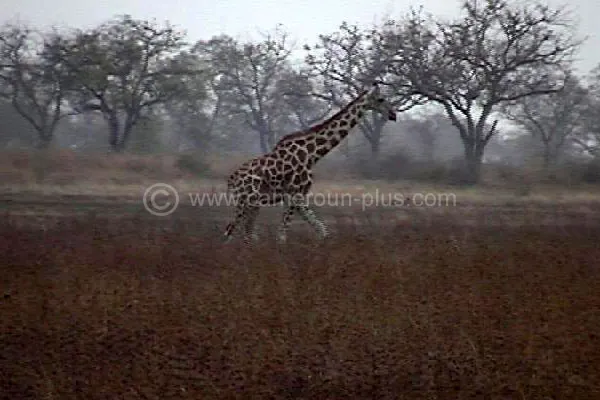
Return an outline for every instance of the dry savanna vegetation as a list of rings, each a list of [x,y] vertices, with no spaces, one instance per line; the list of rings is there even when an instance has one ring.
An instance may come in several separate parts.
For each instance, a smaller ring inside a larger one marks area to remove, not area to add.
[[[519,207],[480,207],[479,216],[468,212],[467,191],[461,192],[460,205],[442,213],[425,209],[426,220],[414,214],[382,224],[391,211],[374,208],[363,215],[382,216],[356,227],[340,220],[332,225],[335,236],[319,244],[300,223],[292,229],[288,245],[278,246],[271,240],[275,219],[263,218],[263,241],[250,250],[235,242],[227,246],[218,241],[224,219],[212,220],[200,210],[184,211],[163,219],[136,212],[118,217],[97,211],[50,218],[50,207],[35,215],[13,212],[16,203],[5,201],[0,238],[2,260],[0,317],[0,397],[4,399],[89,399],[358,398],[593,399],[600,395],[600,293],[597,206],[580,193],[553,210],[543,224],[528,216],[527,205],[543,192],[535,190],[528,196],[512,194]],[[63,186],[32,180],[4,190],[4,199],[19,199],[14,189],[41,195],[40,200],[55,196],[71,203],[77,196],[65,197],[65,191],[118,187],[105,182],[97,187],[81,178]],[[151,161],[128,159],[140,164],[138,183],[147,167],[171,162],[150,157]],[[92,169],[83,173],[72,159],[68,164],[74,173],[96,177]],[[118,156],[107,170],[118,177]],[[122,191],[106,189],[105,196],[122,196]],[[57,176],[67,173],[55,165]],[[26,177],[28,166],[19,170]]]
[[[583,44],[576,10],[549,5],[546,0],[465,0],[458,3],[452,17],[418,7],[375,18],[381,22],[357,25],[340,14],[338,25],[303,43],[285,28],[285,16],[274,29],[262,25],[254,39],[216,30],[206,37],[190,37],[178,21],[160,23],[120,14],[93,26],[44,28],[15,21],[0,26],[0,273],[0,400],[41,399],[540,399],[600,399],[600,117],[600,67]],[[251,247],[220,241],[233,210],[226,206],[192,204],[191,195],[222,194],[228,173],[248,158],[271,151],[286,134],[303,131],[318,136],[342,132],[341,124],[320,124],[351,104],[357,105],[356,126],[344,141],[331,137],[336,146],[315,167],[315,192],[328,202],[315,208],[331,228],[331,238],[319,243],[303,221],[293,221],[286,246],[273,242],[281,208],[268,207],[258,219],[260,241]],[[145,211],[142,196],[153,183],[171,184],[182,200],[171,215],[160,217]],[[345,205],[329,204],[330,195],[343,201]]]
[[[222,246],[208,235],[181,223],[176,230],[163,231],[159,225],[137,220],[95,220],[67,221],[48,231],[17,229],[8,218],[2,223],[0,245],[3,256],[1,341],[3,398],[152,398],[385,398],[594,399],[600,392],[599,309],[600,305],[597,239],[600,228],[566,228],[562,230],[461,228],[445,225],[443,220],[431,227],[401,226],[341,235],[321,245],[298,233],[290,245],[277,249],[268,241],[251,250]]]

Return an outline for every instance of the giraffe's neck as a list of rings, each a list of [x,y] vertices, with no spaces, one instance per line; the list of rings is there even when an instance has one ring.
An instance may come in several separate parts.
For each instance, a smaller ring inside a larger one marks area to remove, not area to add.
[[[365,102],[363,101],[364,95],[352,102],[330,119],[314,130],[311,136],[316,146],[311,158],[313,164],[322,158],[336,147],[360,121],[364,117],[366,110]]]

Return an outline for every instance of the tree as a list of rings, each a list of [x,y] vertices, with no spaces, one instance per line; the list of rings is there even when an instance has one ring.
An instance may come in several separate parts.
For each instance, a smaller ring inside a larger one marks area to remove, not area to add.
[[[600,158],[600,117],[599,113],[600,107],[600,65],[591,71],[589,78],[589,83],[586,88],[588,95],[584,106],[581,113],[581,124],[580,128],[575,134],[573,139],[575,143],[583,152],[596,158]]]
[[[291,116],[297,120],[298,126],[302,129],[308,129],[314,124],[326,117],[332,110],[331,103],[326,101],[321,98],[314,95],[315,91],[315,82],[306,70],[297,70],[291,69],[283,71],[281,76],[277,83],[277,90],[282,94],[283,104],[286,108]]]
[[[511,3],[506,0],[465,0],[460,7],[464,15],[457,20],[446,22],[435,22],[414,10],[400,24],[390,20],[381,31],[385,39],[387,51],[395,56],[388,70],[404,80],[404,89],[409,94],[425,98],[441,105],[458,131],[464,147],[466,166],[466,183],[476,183],[479,179],[485,146],[496,132],[497,120],[492,117],[500,105],[527,97],[553,93],[561,89],[564,72],[579,44],[574,38],[563,9],[554,10],[547,6],[537,3]],[[486,125],[491,118],[490,128],[486,130]]]
[[[404,129],[419,145],[421,150],[423,159],[432,164],[435,162],[436,147],[438,147],[438,142],[443,132],[441,132],[445,124],[449,124],[446,116],[441,113],[434,113],[425,115],[417,117],[408,117],[403,120]]]
[[[90,30],[76,32],[73,38],[67,39],[57,38],[52,44],[52,56],[68,69],[77,83],[77,95],[74,101],[82,111],[100,111],[109,126],[109,144],[114,151],[122,151],[125,147],[134,126],[155,107],[170,102],[184,89],[185,81],[181,78],[195,72],[189,70],[189,66],[181,63],[174,56],[184,47],[183,35],[168,24],[162,27],[150,22],[132,19],[129,15],[124,15]]]
[[[220,114],[221,108],[221,101],[211,90],[211,73],[191,74],[182,78],[185,84],[179,95],[164,105],[166,118],[173,127],[179,141],[183,140],[195,148],[206,150],[213,137],[215,123]],[[197,70],[207,71],[211,68],[194,54],[185,52],[177,56],[179,62]]]
[[[327,100],[337,107],[343,106],[375,81],[384,83],[390,92],[388,97],[391,103],[401,111],[405,111],[416,105],[415,98],[395,90],[395,77],[386,70],[386,66],[389,62],[389,55],[382,45],[382,36],[377,34],[376,30],[362,29],[357,26],[343,22],[340,26],[338,31],[327,35],[319,35],[319,42],[314,47],[304,46],[307,51],[306,61],[312,75],[320,80],[324,93],[318,96]],[[364,136],[370,144],[372,156],[376,159],[380,151],[383,128],[388,118],[377,113],[372,113],[369,117],[362,120],[359,127]]]
[[[55,60],[47,56],[46,50],[47,44],[44,35],[25,26],[5,26],[0,33],[0,79],[4,82],[2,96],[8,99],[17,112],[34,128],[37,133],[39,146],[43,148],[49,145],[59,121],[68,114],[65,110],[64,103],[70,83],[68,76],[60,64]]]
[[[26,121],[15,109],[11,104],[10,100],[0,97],[0,120],[2,123],[0,126],[0,148],[4,149],[17,147],[24,148],[30,148],[36,145],[39,140],[39,136],[31,124]]]
[[[570,73],[561,91],[545,95],[523,97],[512,103],[507,103],[503,108],[504,115],[522,127],[543,145],[543,164],[546,169],[555,164],[563,148],[579,129],[584,111],[588,98],[586,89],[580,84],[579,80],[574,74]]]
[[[208,41],[199,41],[192,51],[211,64],[213,71],[213,88],[224,112],[243,115],[247,125],[258,134],[261,150],[266,153],[273,147],[278,138],[277,131],[281,131],[281,127],[289,122],[289,116],[282,106],[282,94],[278,89],[278,82],[290,66],[288,61],[291,51],[286,33],[277,28],[274,33],[266,33],[262,41],[241,43],[226,35],[214,37]]]

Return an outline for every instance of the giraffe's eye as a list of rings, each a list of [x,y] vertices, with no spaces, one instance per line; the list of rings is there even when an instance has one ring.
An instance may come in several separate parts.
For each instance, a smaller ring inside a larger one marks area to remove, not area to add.
[[[380,98],[376,101],[379,103],[383,103],[384,101],[384,99],[382,98]]]

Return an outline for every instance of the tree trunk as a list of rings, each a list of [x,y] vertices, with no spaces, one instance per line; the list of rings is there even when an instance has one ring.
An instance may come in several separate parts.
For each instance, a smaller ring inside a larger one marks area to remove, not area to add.
[[[551,162],[552,157],[549,143],[544,143],[543,160],[543,165],[544,171],[548,172],[550,168]]]
[[[129,118],[128,118],[125,124],[124,123],[123,131],[121,135],[118,143],[119,143],[118,147],[120,152],[124,151],[130,139],[132,131],[135,125],[135,121]]]
[[[267,134],[267,141],[268,151],[271,151],[274,147],[276,143],[275,135],[273,131],[269,128],[268,127]]]
[[[109,133],[109,144],[112,151],[117,152],[121,152],[120,133],[120,127],[118,119],[115,115],[111,115],[108,117]]]
[[[369,133],[363,131],[370,144],[371,148],[371,155],[373,160],[377,160],[379,158],[381,147],[381,140],[383,128],[386,122],[385,118],[381,116],[374,116],[372,122],[371,128]]]
[[[52,141],[52,135],[45,135],[40,133],[38,137],[38,142],[37,140],[36,147],[37,149],[44,150],[50,148]]]
[[[469,185],[474,185],[480,182],[484,147],[483,143],[474,141],[468,141],[464,143],[466,168],[463,182]]]
[[[111,147],[111,151],[115,153],[123,153],[125,149],[125,147],[122,142],[118,142],[117,144]]]
[[[268,142],[268,134],[267,132],[259,131],[259,137],[261,152],[264,154],[269,152],[270,148]]]
[[[42,124],[35,127],[37,131],[38,137],[36,147],[40,149],[46,149],[50,147],[53,137],[54,130],[55,126]]]
[[[44,147],[40,146],[37,146],[33,153],[32,168],[34,176],[36,183],[42,183],[46,178],[50,172],[49,166],[52,155],[48,152],[49,146]]]
[[[382,175],[381,167],[379,163],[380,155],[380,142],[376,140],[368,139],[371,151],[370,157],[364,166],[367,178],[372,179],[376,179]]]
[[[380,140],[379,140],[371,139],[373,140],[369,140],[371,151],[371,156],[372,160],[377,160],[379,159],[380,151]]]

